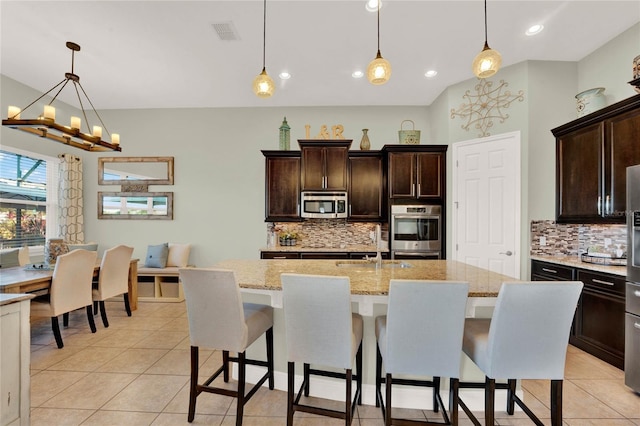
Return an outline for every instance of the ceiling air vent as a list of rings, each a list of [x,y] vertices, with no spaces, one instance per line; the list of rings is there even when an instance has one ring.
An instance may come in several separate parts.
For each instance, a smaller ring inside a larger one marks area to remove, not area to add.
[[[232,21],[213,23],[212,25],[218,36],[222,41],[235,41],[240,39],[237,33]]]

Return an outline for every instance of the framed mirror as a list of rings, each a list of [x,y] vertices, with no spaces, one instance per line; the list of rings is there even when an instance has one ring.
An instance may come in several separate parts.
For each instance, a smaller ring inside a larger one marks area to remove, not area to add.
[[[118,192],[98,192],[98,219],[142,219],[173,220],[173,192],[132,192],[128,193]]]
[[[148,185],[152,184],[163,185],[173,185],[174,181],[174,157],[100,157],[98,160],[98,185]]]

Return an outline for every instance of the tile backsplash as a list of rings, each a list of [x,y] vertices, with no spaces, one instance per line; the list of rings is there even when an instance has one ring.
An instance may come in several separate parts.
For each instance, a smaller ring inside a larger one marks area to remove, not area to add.
[[[587,251],[591,247],[596,247],[602,251],[614,251],[619,248],[626,253],[627,243],[627,230],[625,225],[566,224],[560,224],[550,220],[535,221],[531,222],[530,234],[531,236],[530,249],[530,255],[578,255]]]
[[[315,219],[299,222],[281,222],[267,223],[267,237],[270,232],[276,231],[276,235],[280,232],[284,231],[297,233],[299,237],[296,245],[303,248],[345,248],[356,245],[371,245],[375,250],[375,240],[371,237],[375,235],[376,223],[354,223],[339,219]],[[387,230],[383,224],[382,233],[382,241],[387,240]],[[278,245],[277,238],[274,244]]]

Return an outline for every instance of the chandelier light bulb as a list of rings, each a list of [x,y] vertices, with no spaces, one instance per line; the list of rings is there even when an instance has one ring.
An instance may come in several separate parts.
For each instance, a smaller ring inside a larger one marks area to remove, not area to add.
[[[502,62],[501,56],[499,52],[490,48],[485,42],[485,47],[475,58],[472,65],[472,69],[475,75],[479,78],[487,78],[496,74],[500,67]]]
[[[267,98],[273,95],[275,88],[275,84],[271,77],[266,73],[266,69],[263,68],[262,72],[254,79],[253,84],[253,90],[256,96],[263,98]]]
[[[390,63],[385,59],[381,55],[379,50],[376,57],[368,66],[367,73],[367,77],[370,82],[375,85],[381,85],[387,82],[391,75],[392,71]]]

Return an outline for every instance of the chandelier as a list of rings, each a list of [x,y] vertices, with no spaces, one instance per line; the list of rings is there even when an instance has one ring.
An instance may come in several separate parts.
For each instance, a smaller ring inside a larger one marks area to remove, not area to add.
[[[2,119],[2,125],[15,129],[23,131],[81,149],[88,151],[121,151],[119,134],[109,132],[100,117],[80,82],[80,77],[74,73],[74,53],[80,50],[80,45],[68,41],[65,46],[72,51],[71,72],[65,73],[65,78],[60,82],[22,109],[15,106],[9,106],[7,119]],[[55,109],[52,105],[57,97],[69,82],[73,83],[86,126],[89,130],[86,134],[81,131],[82,118],[71,116],[69,127],[55,122]],[[44,106],[43,114],[35,118],[20,118],[26,110],[55,89],[58,89],[50,102]],[[101,125],[90,126],[80,93],[84,95]],[[102,129],[110,136],[110,143],[102,139]]]

